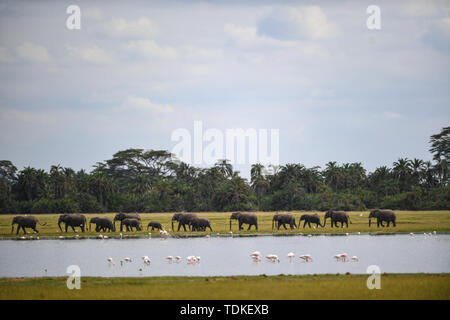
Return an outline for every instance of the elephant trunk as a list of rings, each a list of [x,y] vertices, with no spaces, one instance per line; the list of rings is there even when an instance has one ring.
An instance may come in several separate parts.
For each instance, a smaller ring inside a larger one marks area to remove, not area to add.
[[[232,223],[232,219],[230,217],[230,230],[231,232]]]
[[[173,218],[171,221],[172,231],[174,231],[174,225]]]
[[[369,228],[371,225],[371,218],[369,218]]]
[[[12,223],[12,229],[11,233],[13,233],[14,229],[14,223]]]
[[[62,232],[61,224],[61,220],[58,221],[58,226],[61,232]]]
[[[273,219],[272,222],[272,231],[274,228],[274,223],[275,219]]]

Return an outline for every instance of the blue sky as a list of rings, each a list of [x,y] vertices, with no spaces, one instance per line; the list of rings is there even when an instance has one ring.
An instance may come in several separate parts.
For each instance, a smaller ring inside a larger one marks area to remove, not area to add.
[[[448,1],[377,1],[381,11],[381,30],[368,30],[366,26],[368,3],[357,1],[149,1],[132,1],[125,4],[118,1],[1,1],[0,7],[0,159],[10,160],[20,169],[27,165],[47,169],[53,164],[89,171],[96,162],[110,159],[116,151],[131,147],[171,150],[176,143],[169,139],[176,128],[193,130],[194,120],[202,120],[204,128],[280,129],[280,162],[322,166],[329,161],[360,162],[370,171],[381,165],[390,165],[400,157],[430,159],[428,139],[430,135],[449,125],[450,115],[449,71],[450,7]],[[81,30],[68,30],[66,9],[71,3],[81,7]],[[236,168],[248,177],[249,164]]]

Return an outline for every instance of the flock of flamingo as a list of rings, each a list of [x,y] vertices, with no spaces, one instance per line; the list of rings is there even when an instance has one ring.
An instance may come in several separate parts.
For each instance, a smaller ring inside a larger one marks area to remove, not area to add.
[[[186,257],[186,262],[191,265],[200,263],[201,257],[193,255]],[[346,262],[350,261],[350,259],[347,253],[341,253],[334,256],[337,261]],[[255,251],[250,254],[250,256],[254,262],[262,262],[262,256],[259,251]],[[267,254],[266,258],[268,262],[279,263],[280,261],[279,257],[275,254]],[[178,264],[182,260],[181,256],[167,256],[165,259],[170,263],[174,262]],[[310,254],[305,254],[298,257],[305,262],[311,262],[314,260]],[[143,264],[150,265],[151,259],[147,256],[142,256]],[[121,266],[127,262],[132,262],[132,258],[126,257],[119,261]],[[290,262],[295,258],[295,253],[289,252],[286,257],[288,258]],[[108,257],[107,262],[111,265],[115,265],[114,261],[112,257]],[[357,262],[360,259],[356,256],[352,256],[351,261]],[[139,271],[143,271],[140,268]]]
[[[350,260],[348,254],[346,253],[341,253],[334,256],[337,262],[338,261],[346,262]],[[259,251],[255,251],[250,254],[251,257],[254,262],[260,262],[262,261],[261,254]],[[277,255],[273,254],[267,254],[266,259],[270,262],[275,262],[279,263],[280,261],[279,257]],[[309,254],[303,254],[305,255],[300,255],[299,258],[303,260],[305,262],[312,262],[313,260],[312,256]],[[286,255],[290,262],[294,257],[295,259],[295,254],[292,252],[290,252]],[[360,260],[357,256],[352,256],[351,260],[355,262]]]

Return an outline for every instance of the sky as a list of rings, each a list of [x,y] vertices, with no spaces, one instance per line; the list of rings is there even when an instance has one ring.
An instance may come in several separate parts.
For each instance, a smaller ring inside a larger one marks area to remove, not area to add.
[[[279,130],[279,162],[324,167],[329,160],[340,163],[361,162],[368,172],[404,157],[431,160],[428,138],[450,124],[450,3],[446,1],[378,1],[374,3],[358,1],[190,1],[0,1],[0,160],[9,160],[20,169],[30,166],[47,170],[54,164],[90,171],[95,163],[109,159],[117,151],[132,148],[172,150],[177,143],[170,138],[174,131],[183,127],[193,134],[194,121],[201,121],[204,129],[216,129],[224,133],[233,128]],[[65,11],[69,5],[77,5],[81,10],[80,29],[67,29],[66,22],[70,15]],[[371,14],[366,11],[372,3],[380,8],[381,30],[370,30],[366,23]],[[243,177],[248,177],[251,163],[236,166]]]

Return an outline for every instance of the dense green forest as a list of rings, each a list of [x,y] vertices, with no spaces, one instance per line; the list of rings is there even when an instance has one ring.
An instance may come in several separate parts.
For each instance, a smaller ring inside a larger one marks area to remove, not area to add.
[[[49,171],[27,167],[20,171],[8,160],[0,160],[0,213],[57,213],[123,211],[128,212],[209,211],[256,210],[270,211],[277,210],[324,210],[332,208],[346,210],[362,210],[378,207],[383,208],[417,210],[450,209],[450,191],[448,171],[450,152],[450,127],[446,127],[438,134],[432,135],[430,139],[430,150],[434,161],[400,158],[390,167],[382,166],[367,174],[361,163],[348,163],[339,165],[335,162],[328,162],[324,168],[317,167],[307,168],[300,164],[288,164],[268,169],[258,163],[251,167],[251,180],[242,179],[227,160],[222,160],[210,168],[197,168],[175,160],[168,151],[160,150],[127,149],[114,154],[112,159],[96,163],[92,172],[78,171],[56,165],[52,166]]]

